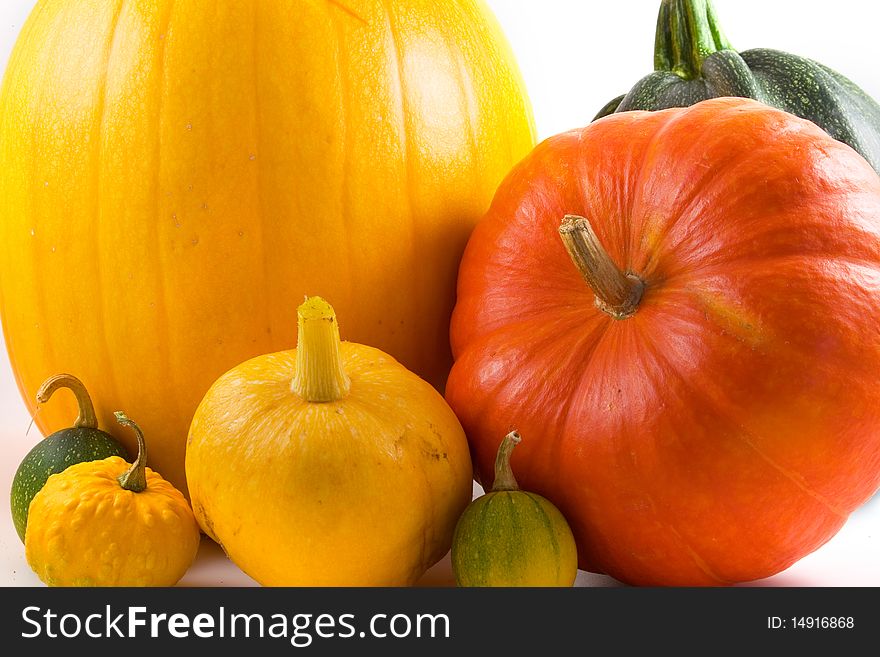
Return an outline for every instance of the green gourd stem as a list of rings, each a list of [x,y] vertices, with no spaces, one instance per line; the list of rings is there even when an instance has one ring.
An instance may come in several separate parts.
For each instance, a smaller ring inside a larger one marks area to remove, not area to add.
[[[341,343],[338,324],[334,310],[330,304],[320,297],[310,297],[298,309],[298,329],[296,359],[294,376],[291,382],[291,390],[305,400],[314,403],[324,403],[340,400],[348,394],[351,383],[344,370],[340,351]]]
[[[688,81],[700,77],[704,60],[710,55],[721,50],[733,50],[732,46],[721,31],[711,0],[662,0],[658,18],[655,45],[655,71],[671,71]]]
[[[85,386],[78,378],[69,374],[58,374],[47,379],[38,390],[36,397],[38,403],[43,404],[49,401],[55,391],[62,387],[70,389],[75,396],[78,407],[78,416],[73,426],[79,428],[98,429],[98,424],[93,404]]]
[[[131,428],[136,434],[138,446],[138,452],[137,457],[134,462],[128,470],[117,478],[118,481],[122,488],[137,493],[144,491],[147,487],[146,474],[145,470],[147,457],[147,451],[143,433],[139,426],[131,420],[121,411],[116,411],[114,414],[118,423],[124,426]]]
[[[491,492],[508,491],[516,491],[520,490],[512,470],[510,461],[513,449],[521,442],[521,435],[516,431],[512,431],[505,436],[500,445],[496,456],[495,467],[495,476]]]
[[[621,271],[601,244],[588,220],[576,215],[565,215],[559,230],[559,234],[570,257],[584,279],[595,293],[595,306],[616,320],[622,320],[635,315],[644,292],[644,282],[635,275]]]

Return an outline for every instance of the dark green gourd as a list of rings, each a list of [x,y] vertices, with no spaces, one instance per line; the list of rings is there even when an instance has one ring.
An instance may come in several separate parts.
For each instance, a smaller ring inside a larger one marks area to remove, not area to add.
[[[24,542],[30,503],[52,474],[60,473],[73,464],[104,459],[111,456],[118,456],[129,461],[129,455],[124,446],[107,433],[98,429],[94,408],[85,387],[77,378],[67,374],[60,374],[46,380],[37,392],[37,401],[41,404],[46,402],[58,388],[67,387],[74,393],[79,407],[79,414],[73,427],[57,431],[39,442],[23,459],[14,476],[11,489],[11,507],[13,522],[19,536]]]
[[[706,99],[725,96],[749,97],[812,121],[838,140],[853,147],[880,173],[880,105],[846,77],[813,60],[772,49],[756,49],[740,52],[734,50],[721,31],[711,0],[662,0],[657,26],[655,48],[655,71],[642,79],[626,94],[611,101],[598,113],[594,120],[615,112],[634,110],[655,110],[693,105]]]

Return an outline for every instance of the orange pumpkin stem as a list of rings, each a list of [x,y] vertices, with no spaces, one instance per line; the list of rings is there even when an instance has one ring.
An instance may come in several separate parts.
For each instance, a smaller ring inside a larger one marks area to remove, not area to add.
[[[147,489],[146,472],[145,473],[146,465],[147,452],[143,433],[139,426],[131,420],[121,411],[116,411],[114,414],[118,423],[133,429],[137,437],[138,449],[137,458],[128,470],[117,478],[118,481],[122,488],[138,493]]]
[[[500,445],[496,456],[495,467],[495,477],[491,492],[506,491],[515,491],[520,490],[517,482],[513,473],[510,461],[513,449],[522,441],[520,434],[516,431],[512,431],[505,436]]]
[[[67,374],[58,374],[47,379],[38,390],[36,397],[38,403],[43,404],[49,401],[56,390],[62,387],[66,387],[72,391],[78,404],[78,416],[73,426],[79,428],[97,429],[98,424],[94,408],[90,397],[83,383],[73,375]]]
[[[565,215],[559,230],[560,236],[571,259],[595,294],[596,307],[619,321],[630,317],[636,312],[643,295],[645,286],[642,280],[633,274],[621,271],[601,244],[588,219],[575,215]]]

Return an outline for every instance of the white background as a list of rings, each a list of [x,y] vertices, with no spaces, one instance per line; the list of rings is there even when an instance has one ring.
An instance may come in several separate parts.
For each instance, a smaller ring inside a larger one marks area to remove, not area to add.
[[[622,93],[652,68],[654,26],[659,0],[488,0],[505,30],[520,64],[533,104],[540,138],[586,124],[605,102]],[[847,75],[874,97],[880,99],[880,42],[877,38],[877,10],[872,0],[714,0],[723,28],[735,48],[742,50],[757,47],[770,47],[809,56]],[[877,533],[880,528],[880,501],[877,497],[855,512],[840,533],[821,549],[797,563],[787,571],[757,584],[781,586],[880,586],[880,560]],[[25,435],[30,420],[19,397],[4,350],[0,348],[0,496],[0,577],[0,585],[22,586],[40,584],[25,562],[23,547],[15,533],[5,499],[17,464],[39,437],[37,430]],[[253,582],[234,567],[210,541],[205,540],[199,559],[181,583],[192,585],[247,585]],[[8,55],[34,0],[0,0],[0,71],[4,70]],[[448,560],[435,567],[423,581],[425,585],[451,584]],[[611,579],[582,573],[577,582],[582,585],[615,585]]]

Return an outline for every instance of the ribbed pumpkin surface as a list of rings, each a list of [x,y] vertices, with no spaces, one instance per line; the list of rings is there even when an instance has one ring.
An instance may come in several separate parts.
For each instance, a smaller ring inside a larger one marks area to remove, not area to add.
[[[306,294],[322,293],[347,319],[344,338],[376,346],[441,387],[450,365],[447,331],[459,258],[471,228],[487,207],[500,178],[533,144],[533,127],[521,80],[498,27],[481,1],[402,0],[188,2],[123,0],[41,1],[24,28],[9,65],[0,102],[0,298],[5,339],[22,394],[28,402],[47,373],[74,371],[91,390],[102,426],[112,424],[111,412],[121,408],[136,417],[151,441],[151,464],[178,486],[184,486],[184,444],[192,412],[212,382],[233,365],[255,355],[292,346],[296,306]],[[36,416],[42,431],[57,428],[73,409],[60,403]]]
[[[719,585],[768,578],[830,540],[850,514],[878,490],[880,475],[880,179],[864,159],[805,120],[751,100],[722,98],[679,109],[620,113],[545,141],[509,175],[470,241],[463,259],[451,335],[457,359],[445,393],[470,441],[476,472],[484,483],[491,472],[499,437],[511,426],[536,439],[523,442],[513,462],[522,488],[547,496],[566,517],[577,540],[581,567],[637,585]],[[632,314],[614,319],[575,265],[559,234],[564,216],[586,217],[618,274],[631,273],[645,289]]]

